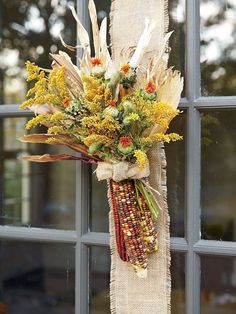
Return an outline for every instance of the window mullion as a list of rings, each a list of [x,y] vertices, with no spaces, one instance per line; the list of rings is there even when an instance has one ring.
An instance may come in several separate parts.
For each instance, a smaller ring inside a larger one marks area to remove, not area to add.
[[[186,279],[186,294],[187,314],[200,314],[200,308],[199,300],[200,290],[200,263],[199,258],[193,250],[194,244],[200,240],[200,114],[194,107],[190,107],[188,111],[187,144],[187,180],[186,184],[187,188],[187,204],[186,231],[187,241],[189,245],[189,251],[187,255],[186,266],[187,264]],[[196,278],[199,277],[199,280]]]
[[[186,45],[187,49],[186,57],[187,55],[186,66],[186,73],[185,77],[186,83],[186,92],[188,100],[191,102],[200,97],[201,91],[200,84],[201,80],[200,73],[200,4],[199,0],[186,0],[186,8],[187,16],[186,21],[187,43]]]
[[[31,241],[50,242],[73,243],[75,243],[77,239],[77,236],[75,231],[68,231],[51,229],[41,228],[16,227],[14,226],[0,226],[0,239],[18,240]]]
[[[2,105],[0,105],[0,118],[3,117],[25,117],[29,116],[29,117],[33,115],[33,112],[29,110],[19,110],[19,105],[15,104],[10,104],[12,105],[6,104]]]
[[[230,96],[232,97],[226,96],[228,97],[201,97],[195,100],[194,103],[195,108],[204,109],[221,109],[236,108],[236,97],[234,96]]]
[[[78,241],[76,245],[76,276],[75,299],[75,314],[89,314],[89,250],[87,245],[81,242],[81,238],[85,232],[86,234],[88,229],[89,205],[89,167],[81,162],[77,162],[76,171],[76,230],[78,238]],[[88,5],[87,0],[77,0],[76,4],[77,6],[77,10],[80,20],[87,30],[89,30]],[[77,56],[81,57],[81,50],[77,50]]]

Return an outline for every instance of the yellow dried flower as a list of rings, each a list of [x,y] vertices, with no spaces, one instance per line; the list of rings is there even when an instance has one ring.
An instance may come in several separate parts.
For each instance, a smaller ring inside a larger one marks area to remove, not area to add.
[[[104,98],[105,102],[106,103],[111,100],[112,100],[112,93],[110,89],[106,89],[104,94]]]
[[[22,103],[19,108],[22,109],[30,107],[34,105],[34,103],[33,98],[32,100],[31,98],[27,100]]]
[[[39,75],[41,71],[40,67],[29,61],[26,61],[27,77],[27,81],[31,81],[39,78]]]
[[[95,143],[97,143],[102,144],[107,146],[111,145],[114,141],[114,140],[104,135],[94,134],[87,136],[83,141],[85,145],[89,146]]]
[[[55,125],[57,126],[53,126],[49,128],[48,129],[47,133],[50,134],[66,134],[69,132],[62,127],[63,126],[59,126]]]
[[[182,140],[183,137],[179,135],[176,133],[162,134],[164,133],[157,133],[142,139],[141,141],[143,144],[150,145],[155,142],[164,142],[169,143],[171,141],[175,141]]]
[[[54,124],[61,124],[62,119],[63,120],[66,120],[68,118],[67,115],[59,111],[51,115],[50,116],[50,122]]]
[[[115,137],[115,132],[119,130],[120,128],[119,122],[114,119],[111,115],[107,115],[102,119],[101,117],[97,116],[92,116],[83,118],[81,121],[82,126],[87,133],[87,134],[91,134],[93,133],[107,136],[113,138]]]
[[[50,72],[49,78],[49,82],[50,90],[55,91],[56,89],[56,94],[57,94],[63,99],[69,97],[70,99],[70,96],[66,82],[65,73],[65,69],[62,65],[60,68],[54,69]]]
[[[147,114],[150,118],[153,123],[155,124],[159,124],[164,126],[167,127],[170,121],[171,120],[177,115],[179,114],[179,110],[178,110],[174,108],[169,104],[161,102],[154,102],[156,103],[152,103],[149,107],[149,110]]]
[[[111,96],[109,92],[106,91],[106,87],[104,83],[103,83],[98,79],[92,76],[87,75],[82,78],[84,86],[84,96],[83,94],[86,103],[92,113],[96,113],[101,111],[102,109],[101,103],[106,103],[107,99],[110,99]]]
[[[146,153],[139,149],[140,150],[135,150],[134,152],[134,156],[136,159],[136,164],[138,164],[138,166],[142,169],[144,168],[147,162],[147,157]]]
[[[138,121],[140,118],[138,114],[133,112],[131,113],[126,117],[131,121]]]
[[[31,128],[39,125],[43,125],[49,122],[50,118],[50,115],[48,114],[41,114],[33,118],[27,122],[25,128],[27,129],[31,129]]]
[[[47,92],[47,81],[45,77],[45,74],[42,70],[39,75],[38,80],[35,84],[33,88],[29,89],[27,93],[27,97],[32,96],[30,95],[36,94],[36,97],[42,95],[46,94]]]

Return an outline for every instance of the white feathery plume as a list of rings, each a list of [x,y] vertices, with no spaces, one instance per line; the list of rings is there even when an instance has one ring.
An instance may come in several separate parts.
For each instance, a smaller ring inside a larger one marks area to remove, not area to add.
[[[145,25],[144,30],[140,38],[135,51],[129,63],[130,63],[131,67],[137,67],[139,64],[143,56],[147,49],[149,44],[154,30],[156,26],[156,22],[155,21],[151,21],[147,19],[145,19]]]

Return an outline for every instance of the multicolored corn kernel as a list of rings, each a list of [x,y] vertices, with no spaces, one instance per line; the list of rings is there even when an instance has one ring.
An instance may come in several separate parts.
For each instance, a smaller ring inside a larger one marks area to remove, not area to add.
[[[125,245],[130,262],[137,273],[141,272],[147,268],[147,260],[148,262],[147,251],[144,241],[142,227],[141,229],[140,220],[138,214],[138,208],[135,191],[134,185],[132,180],[125,180],[121,182],[116,182],[111,180],[112,189],[112,193],[113,203],[116,203],[117,205],[121,228],[123,232],[124,236]]]
[[[139,213],[140,224],[142,228],[143,234],[144,243],[148,253],[150,253],[154,252],[158,250],[157,237],[158,237],[157,230],[152,218],[150,210],[145,201],[143,196],[141,195],[140,194],[139,203],[140,203],[139,208],[138,215]]]

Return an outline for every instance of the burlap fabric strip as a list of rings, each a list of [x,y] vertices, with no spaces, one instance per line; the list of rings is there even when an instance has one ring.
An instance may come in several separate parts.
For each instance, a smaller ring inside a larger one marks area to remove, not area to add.
[[[170,300],[171,284],[169,268],[170,268],[170,248],[169,225],[169,218],[166,199],[166,162],[164,149],[157,145],[149,152],[150,168],[151,175],[150,176],[150,185],[162,194],[157,198],[162,209],[159,214],[157,226],[158,232],[159,252],[149,255],[148,272],[147,278],[143,279],[137,277],[131,266],[127,262],[123,262],[120,258],[117,251],[116,245],[114,223],[112,209],[109,215],[110,236],[111,258],[111,272],[110,291],[111,313],[116,314],[170,314]],[[108,191],[108,196],[110,208],[112,208],[109,188]]]
[[[150,174],[149,162],[147,162],[144,168],[145,169],[140,169],[140,167],[136,164],[131,164],[127,162],[123,161],[118,163],[112,164],[105,162],[99,162],[96,170],[96,174],[99,181],[107,179],[112,179],[117,182],[119,182],[126,179],[141,179],[149,176]]]
[[[150,183],[153,188],[161,193],[158,200],[162,209],[159,214],[158,223],[158,233],[159,251],[149,256],[148,277],[145,279],[138,278],[128,263],[122,261],[119,257],[116,248],[114,225],[112,214],[110,210],[110,243],[112,255],[111,258],[111,280],[110,287],[111,313],[116,314],[170,314],[170,296],[171,290],[170,269],[170,252],[169,219],[166,197],[166,174],[165,170],[166,162],[164,150],[160,145],[157,145],[149,151]],[[117,58],[122,50],[127,47],[135,47],[142,32],[144,24],[144,17],[156,20],[158,24],[155,34],[153,37],[151,51],[156,51],[158,54],[158,42],[161,42],[168,27],[167,1],[161,0],[115,0],[112,2],[111,17],[111,28],[110,32],[111,36],[113,57]],[[110,200],[110,192],[108,189],[108,196]],[[110,209],[112,206],[110,201]]]

